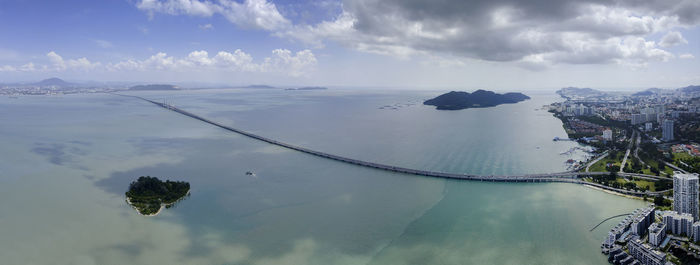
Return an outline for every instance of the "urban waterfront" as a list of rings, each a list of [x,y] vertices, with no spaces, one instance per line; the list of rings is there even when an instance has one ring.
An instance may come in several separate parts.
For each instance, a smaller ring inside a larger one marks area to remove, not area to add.
[[[0,199],[13,204],[2,204],[0,254],[11,264],[124,264],[180,263],[193,264],[484,264],[607,264],[607,259],[596,250],[616,221],[609,221],[590,233],[588,229],[609,216],[627,213],[646,204],[573,184],[538,184],[486,183],[435,179],[368,169],[314,157],[240,136],[134,99],[105,94],[79,95],[55,97],[0,98],[0,105],[9,111],[1,113],[3,144]],[[579,146],[574,142],[553,142],[553,136],[566,137],[561,122],[541,107],[561,99],[553,93],[529,93],[534,99],[516,104],[451,112],[437,111],[420,103],[435,92],[363,90],[296,91],[244,89],[133,93],[156,100],[167,99],[178,107],[238,128],[308,148],[359,159],[418,169],[486,175],[509,175],[566,171],[568,159],[584,160],[587,154],[568,151]],[[141,217],[126,204],[122,195],[130,182],[142,175],[169,177],[189,181],[192,195],[156,217]]]

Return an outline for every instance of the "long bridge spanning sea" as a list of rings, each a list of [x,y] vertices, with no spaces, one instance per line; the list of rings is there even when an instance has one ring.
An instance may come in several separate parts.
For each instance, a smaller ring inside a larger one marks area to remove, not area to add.
[[[608,172],[576,172],[570,171],[566,172],[518,175],[479,175],[451,173],[413,169],[377,163],[344,157],[289,144],[231,127],[202,117],[169,104],[159,102],[137,96],[111,93],[115,95],[135,98],[149,102],[158,106],[227,130],[233,132],[255,139],[279,146],[305,153],[316,156],[351,164],[393,172],[439,178],[464,180],[479,181],[502,182],[551,182],[570,183],[586,185],[628,195],[641,196],[646,195],[653,196],[661,194],[667,191],[659,191],[653,192],[649,191],[643,192],[614,188],[600,184],[581,180],[580,177],[599,175],[608,175]],[[657,176],[641,174],[620,172],[616,174],[625,177],[632,177],[650,180],[657,180],[663,178]]]

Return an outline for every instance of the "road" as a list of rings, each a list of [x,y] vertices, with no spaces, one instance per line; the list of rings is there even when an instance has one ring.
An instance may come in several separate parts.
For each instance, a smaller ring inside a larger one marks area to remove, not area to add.
[[[678,171],[681,171],[683,173],[688,173],[688,172],[670,163],[666,162],[664,162],[666,165]]]
[[[606,150],[603,154],[586,165],[585,172],[589,172],[589,170],[591,166],[599,161],[604,158],[608,156],[609,152]]]
[[[619,172],[622,173],[624,173],[624,168],[625,168],[628,157],[631,151],[631,149],[634,144],[635,137],[637,133],[636,131],[633,131],[633,133],[630,139],[630,143],[629,143],[624,157],[622,163],[621,163]]]

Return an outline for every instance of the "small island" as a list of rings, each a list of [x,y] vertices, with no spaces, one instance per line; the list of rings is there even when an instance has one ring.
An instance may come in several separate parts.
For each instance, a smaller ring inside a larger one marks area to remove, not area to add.
[[[168,208],[189,194],[190,184],[183,181],[169,181],[171,180],[162,181],[155,177],[145,176],[140,176],[137,181],[132,182],[129,186],[129,190],[125,193],[127,202],[141,214],[147,216],[155,216],[164,208]]]
[[[436,109],[441,110],[458,110],[470,108],[480,108],[491,107],[503,104],[517,103],[529,99],[529,97],[521,93],[510,93],[500,94],[490,91],[482,90],[478,90],[472,93],[460,91],[453,91],[441,95],[432,99],[424,101],[424,105],[429,105],[436,106]]]
[[[250,85],[242,87],[243,88],[262,89],[275,89],[275,87],[274,86],[264,85],[257,85],[253,84],[255,85]]]

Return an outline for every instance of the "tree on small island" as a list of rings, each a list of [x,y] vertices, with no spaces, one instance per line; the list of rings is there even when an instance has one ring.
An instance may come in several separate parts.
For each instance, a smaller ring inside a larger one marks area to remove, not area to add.
[[[529,99],[531,98],[521,93],[510,93],[500,94],[490,91],[482,90],[478,90],[472,93],[460,91],[452,91],[438,96],[432,99],[427,100],[422,104],[435,106],[439,110],[458,110],[472,108],[483,108],[497,106],[501,104],[511,104]]]
[[[168,207],[172,205],[189,194],[190,184],[183,181],[173,181],[167,180],[164,182],[155,177],[145,176],[141,176],[138,180],[133,182],[129,185],[129,189],[125,194],[127,198],[127,202],[135,208],[141,215],[156,215],[164,207]]]

